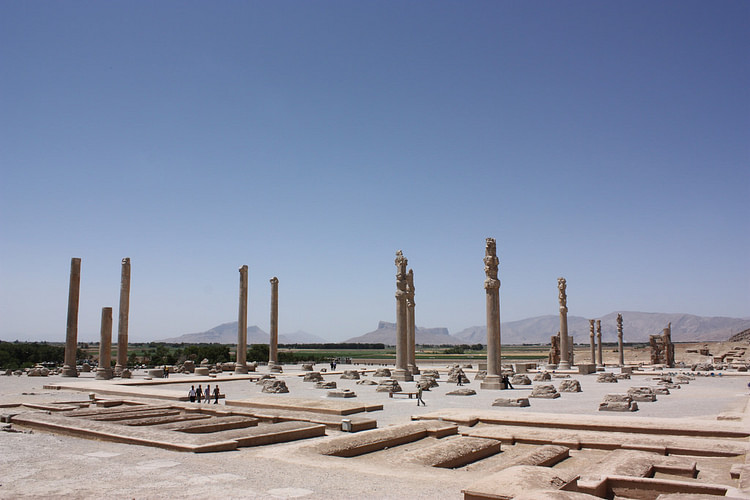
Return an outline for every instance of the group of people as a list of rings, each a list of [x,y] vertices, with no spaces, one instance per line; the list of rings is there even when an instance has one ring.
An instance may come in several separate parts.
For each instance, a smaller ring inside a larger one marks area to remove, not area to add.
[[[206,386],[205,391],[199,384],[196,390],[194,384],[189,391],[188,396],[190,402],[196,402],[201,403],[203,399],[203,401],[210,404],[212,395],[210,384]],[[214,404],[218,404],[220,392],[218,385],[216,385],[213,390]]]

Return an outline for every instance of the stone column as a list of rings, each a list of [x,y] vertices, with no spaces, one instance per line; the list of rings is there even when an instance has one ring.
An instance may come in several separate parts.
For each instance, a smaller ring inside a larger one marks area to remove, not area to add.
[[[113,371],[111,367],[111,354],[112,332],[112,326],[113,320],[111,307],[102,307],[100,336],[99,357],[99,365],[96,371],[96,379],[103,380],[107,380],[113,378]]]
[[[70,275],[66,336],[66,342],[64,358],[64,364],[61,375],[67,377],[77,377],[76,360],[79,299],[81,259],[72,257]]]
[[[115,368],[115,374],[120,375],[127,366],[128,344],[129,301],[131,269],[130,258],[123,258],[121,265],[121,282],[119,308],[118,323],[118,341],[117,358]]]
[[[501,351],[501,343],[499,289],[501,284],[498,278],[498,271],[499,261],[496,255],[496,243],[494,238],[487,238],[484,261],[486,277],[484,284],[486,292],[487,351],[487,374],[479,387],[483,389],[505,389],[502,380]]]
[[[269,357],[269,367],[271,371],[280,371],[280,366],[278,363],[278,285],[279,281],[277,277],[273,277],[270,281],[271,285],[271,299],[270,322],[270,334]]]
[[[619,365],[624,366],[624,356],[623,333],[623,320],[622,315],[618,312],[617,321],[617,334],[618,338],[619,360]]]
[[[601,321],[597,319],[596,323],[597,337],[598,345],[598,349],[597,353],[598,359],[597,366],[604,367],[603,358],[602,334],[601,331]]]
[[[415,298],[414,277],[413,270],[409,269],[407,276],[407,295],[406,299],[407,303],[407,365],[409,370],[412,375],[416,375],[420,373],[416,363],[415,355],[416,347],[415,330],[416,332],[415,319]]]
[[[566,285],[566,281],[564,277],[558,278],[560,322],[560,347],[561,357],[558,369],[571,369],[569,352],[570,350],[569,343],[567,316],[568,308],[567,308]]]
[[[595,322],[594,318],[589,320],[590,328],[590,347],[591,363],[594,364],[596,363],[596,352],[595,329]]]
[[[407,277],[406,268],[408,261],[403,255],[400,249],[396,254],[395,264],[397,268],[396,282],[397,290],[395,295],[397,304],[396,313],[396,331],[397,335],[396,366],[392,376],[394,379],[402,381],[412,381],[413,377],[408,368],[408,348],[407,333],[408,329],[407,324],[408,320],[407,303]]]
[[[238,336],[236,354],[235,373],[242,374],[248,373],[246,353],[247,353],[247,325],[248,303],[248,266],[244,265],[239,268],[240,277],[239,290]]]
[[[669,322],[667,328],[663,329],[663,333],[664,357],[666,361],[666,366],[671,368],[675,366],[674,353],[674,347],[671,340],[671,322]]]

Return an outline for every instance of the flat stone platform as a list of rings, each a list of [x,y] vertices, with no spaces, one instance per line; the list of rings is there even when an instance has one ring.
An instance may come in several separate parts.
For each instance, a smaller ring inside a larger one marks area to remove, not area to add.
[[[356,413],[376,411],[384,409],[382,404],[365,403],[353,401],[304,399],[298,398],[283,398],[270,396],[268,397],[256,397],[251,399],[237,400],[228,400],[224,403],[228,406],[238,406],[254,408],[282,409],[287,410],[340,415],[348,415]]]

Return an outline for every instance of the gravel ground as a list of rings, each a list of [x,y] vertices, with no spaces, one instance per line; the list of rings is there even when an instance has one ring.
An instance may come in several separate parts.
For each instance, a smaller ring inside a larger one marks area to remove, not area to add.
[[[219,495],[241,498],[303,498],[307,499],[400,498],[462,499],[461,490],[481,477],[478,468],[448,470],[398,463],[398,455],[387,451],[353,459],[321,456],[308,448],[321,437],[301,442],[242,449],[231,452],[200,454],[174,452],[155,448],[89,440],[35,431],[31,433],[0,432],[0,498],[100,498],[104,497],[150,499]],[[641,410],[634,413],[615,413],[619,417],[687,417],[711,419],[724,412],[745,412],[748,376],[700,377],[652,403],[639,403]],[[506,391],[482,391],[471,370],[466,370],[472,382],[464,387],[476,389],[476,396],[446,396],[456,386],[444,382],[446,376],[441,373],[440,386],[424,393],[427,407],[417,407],[415,400],[388,397],[387,393],[376,393],[375,386],[357,385],[355,380],[341,380],[338,375],[325,375],[326,380],[335,380],[340,388],[348,388],[358,393],[355,401],[380,402],[385,410],[366,414],[378,420],[379,427],[408,422],[412,416],[445,408],[466,408],[489,409],[495,397],[527,397],[532,386],[522,386]],[[531,407],[513,409],[519,411],[601,415],[597,406],[606,393],[626,392],[630,386],[656,385],[650,376],[635,375],[616,384],[597,383],[595,375],[571,375],[582,383],[583,393],[564,393],[556,400],[531,399]],[[34,378],[24,377],[0,377],[0,402],[83,400],[88,399],[88,392],[44,390],[42,385],[53,383],[77,383],[73,379],[60,377]],[[325,398],[327,392],[302,381],[298,367],[286,367],[283,376],[291,392],[274,396],[280,398]],[[261,394],[260,386],[248,381],[220,382],[220,387],[230,400],[251,398]],[[171,375],[169,384],[155,387],[184,395],[195,380],[187,375]],[[83,374],[77,381],[108,385],[112,382],[94,381],[93,374]],[[415,383],[402,383],[403,390],[413,390]],[[553,379],[550,383],[558,387],[561,379]],[[357,367],[339,366],[343,370]]]

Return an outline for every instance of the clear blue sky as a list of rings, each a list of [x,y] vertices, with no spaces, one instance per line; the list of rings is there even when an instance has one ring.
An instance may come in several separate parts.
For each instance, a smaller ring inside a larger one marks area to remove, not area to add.
[[[0,339],[64,341],[70,257],[82,257],[79,340],[98,340],[101,306],[118,306],[121,257],[132,258],[130,339],[141,342],[200,331],[237,319],[239,265],[250,267],[249,324],[268,330],[271,276],[280,278],[280,333],[302,330],[338,341],[373,330],[379,320],[395,321],[395,251],[402,249],[415,273],[418,325],[458,330],[485,322],[483,255],[485,237],[497,238],[503,322],[557,312],[557,277],[567,277],[569,314],[594,318],[615,311],[683,312],[709,316],[750,317],[750,1],[682,1],[458,2],[49,1],[0,3]]]

